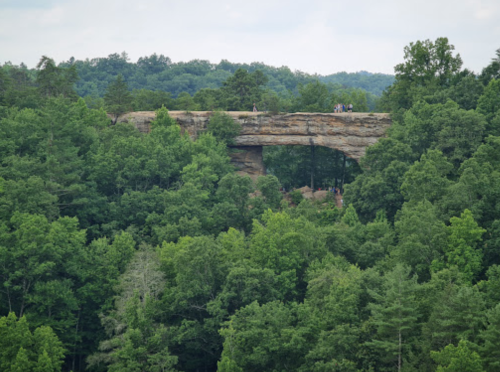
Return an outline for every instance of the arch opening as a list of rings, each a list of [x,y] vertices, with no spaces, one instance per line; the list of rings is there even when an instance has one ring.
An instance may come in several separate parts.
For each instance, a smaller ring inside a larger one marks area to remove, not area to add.
[[[282,186],[287,190],[308,186],[312,189],[316,190],[320,189],[325,190],[336,187],[343,191],[343,186],[348,183],[353,181],[356,176],[362,172],[362,171],[356,160],[350,158],[340,151],[335,149],[316,145],[304,146],[296,145],[292,146],[267,146],[263,148],[263,163],[267,173],[274,175],[278,178]]]

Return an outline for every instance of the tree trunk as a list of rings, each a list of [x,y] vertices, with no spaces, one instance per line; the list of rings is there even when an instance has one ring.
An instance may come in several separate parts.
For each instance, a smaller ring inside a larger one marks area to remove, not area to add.
[[[72,364],[72,370],[75,371],[76,360],[77,354],[77,341],[78,337],[79,325],[81,313],[81,309],[79,309],[76,323],[75,328],[75,332],[73,349]]]
[[[401,356],[402,350],[401,352],[402,346],[402,339],[401,330],[399,330],[398,333],[399,338],[398,353],[398,372],[402,371],[401,370]]]
[[[342,195],[343,193],[343,189],[345,180],[345,176],[346,160],[346,156],[347,155],[343,154],[343,158],[342,173],[341,188],[340,188]]]
[[[314,177],[315,159],[315,148],[313,144],[311,146],[311,186],[310,186],[313,191],[314,191]]]

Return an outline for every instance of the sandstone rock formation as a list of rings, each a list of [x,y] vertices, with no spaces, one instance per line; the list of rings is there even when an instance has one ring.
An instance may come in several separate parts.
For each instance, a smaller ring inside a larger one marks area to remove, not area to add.
[[[262,157],[262,146],[255,146],[253,147],[239,147],[235,149],[230,154],[232,164],[238,169],[238,173],[242,175],[249,175],[256,182],[257,177],[266,173],[265,168]]]
[[[387,128],[392,124],[388,114],[346,113],[331,114],[323,113],[296,113],[272,115],[258,112],[226,112],[237,122],[241,124],[242,130],[240,135],[235,140],[238,148],[245,149],[246,153],[233,157],[233,161],[241,167],[246,168],[245,172],[255,176],[259,174],[264,174],[261,151],[262,146],[281,145],[311,145],[329,147],[340,151],[355,160],[359,160],[364,154],[367,147],[377,142],[379,138],[384,137]],[[178,121],[182,128],[194,138],[200,132],[205,131],[212,112],[202,111],[193,112],[177,111],[170,111],[169,114]],[[155,112],[132,112],[119,117],[117,122],[131,122],[142,132],[149,133],[151,121],[155,118]]]

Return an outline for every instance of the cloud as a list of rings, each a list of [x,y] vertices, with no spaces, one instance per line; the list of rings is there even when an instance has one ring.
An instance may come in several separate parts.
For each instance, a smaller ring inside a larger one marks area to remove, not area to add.
[[[174,61],[202,59],[217,63],[223,58],[237,63],[258,61],[277,66],[287,65],[293,70],[325,74],[341,71],[367,71],[392,73],[395,65],[403,61],[403,47],[413,41],[447,36],[463,58],[465,67],[478,71],[487,65],[500,45],[500,4],[495,0],[452,0],[435,1],[353,0],[348,3],[336,0],[285,1],[279,0],[256,0],[252,2],[217,0],[208,1],[195,0],[184,2],[168,0],[144,0],[140,2],[130,0],[44,1],[0,1],[0,63],[10,60],[14,63],[26,62],[32,68],[44,54],[58,61],[68,60],[72,56],[78,59],[101,57],[126,50],[132,60],[155,53],[167,55]],[[23,2],[24,8],[14,5]]]

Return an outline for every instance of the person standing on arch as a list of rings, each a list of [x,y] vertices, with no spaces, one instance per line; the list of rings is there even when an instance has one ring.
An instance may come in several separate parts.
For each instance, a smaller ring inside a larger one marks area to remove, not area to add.
[[[253,112],[258,112],[257,107],[256,109],[256,105],[257,104],[253,103]]]

